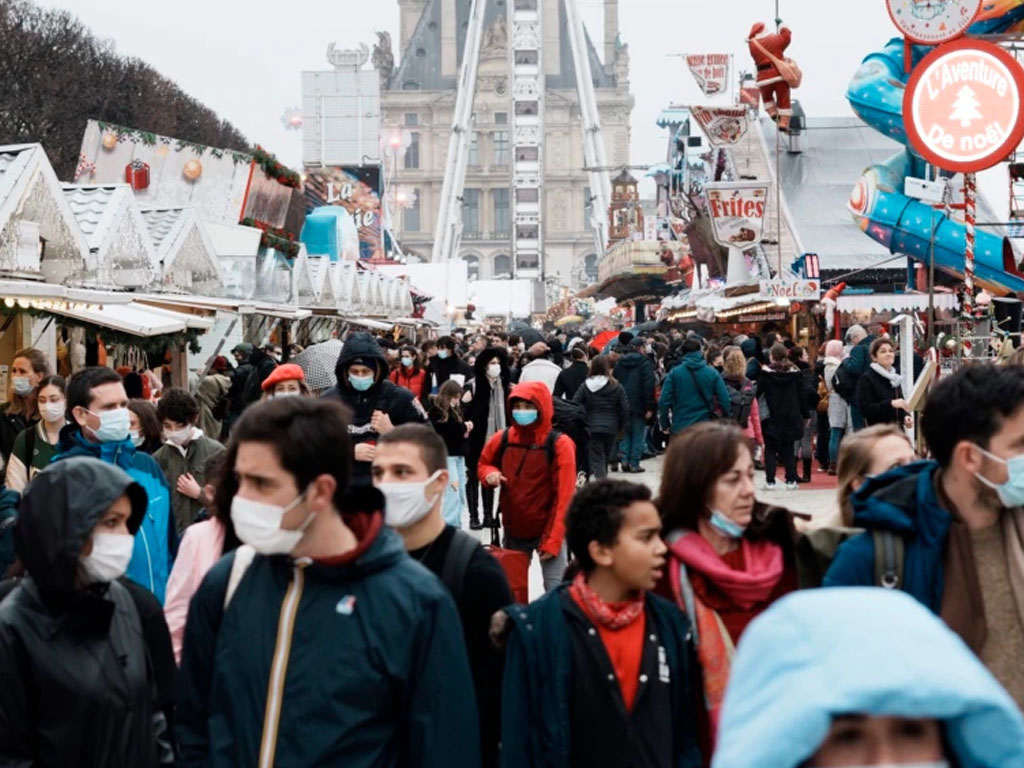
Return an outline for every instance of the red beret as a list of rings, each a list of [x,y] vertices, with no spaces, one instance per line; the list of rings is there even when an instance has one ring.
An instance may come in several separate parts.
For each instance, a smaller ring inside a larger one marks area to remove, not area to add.
[[[276,367],[272,373],[265,380],[262,385],[263,391],[270,391],[277,383],[294,380],[304,381],[304,371],[298,364],[284,364]]]

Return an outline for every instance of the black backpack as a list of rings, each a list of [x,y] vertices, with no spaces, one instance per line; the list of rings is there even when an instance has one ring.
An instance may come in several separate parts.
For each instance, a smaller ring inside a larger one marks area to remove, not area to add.
[[[738,389],[728,385],[731,405],[730,418],[742,429],[747,429],[749,423],[749,419],[755,394],[753,386],[747,384]]]
[[[855,394],[858,377],[852,371],[849,364],[849,359],[842,362],[837,368],[833,376],[833,391],[835,392],[847,402],[851,402]]]
[[[554,410],[552,422],[553,429],[569,436],[573,441],[576,447],[577,467],[586,465],[584,458],[587,454],[590,436],[586,408],[582,405],[570,400],[554,399]]]

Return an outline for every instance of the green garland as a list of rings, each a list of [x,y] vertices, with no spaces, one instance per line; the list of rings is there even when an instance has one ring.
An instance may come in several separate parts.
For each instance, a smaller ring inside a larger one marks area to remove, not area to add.
[[[98,120],[97,125],[101,131],[112,130],[118,135],[118,141],[129,140],[151,147],[161,144],[170,147],[173,143],[175,150],[179,152],[189,147],[196,155],[201,155],[208,151],[214,159],[221,159],[226,156],[230,157],[235,164],[247,164],[253,160],[253,156],[242,152],[211,147],[200,143],[174,139],[147,131]]]
[[[261,246],[275,249],[293,258],[298,255],[300,248],[293,233],[281,228],[272,227],[266,222],[248,217],[241,220],[240,225],[261,229]]]
[[[101,337],[109,351],[114,346],[134,347],[148,354],[156,354],[163,353],[167,347],[174,348],[184,345],[195,355],[201,352],[199,341],[200,332],[196,329],[188,328],[182,332],[152,336],[139,336],[58,314],[30,308],[24,309],[19,307],[5,308],[0,313],[0,318],[15,314],[25,314],[37,318],[52,318],[59,323],[67,323],[85,329],[87,340],[93,340],[97,336]]]
[[[262,169],[268,177],[275,179],[282,185],[298,189],[301,184],[301,178],[299,174],[279,162],[276,157],[257,144],[253,152],[253,158]]]

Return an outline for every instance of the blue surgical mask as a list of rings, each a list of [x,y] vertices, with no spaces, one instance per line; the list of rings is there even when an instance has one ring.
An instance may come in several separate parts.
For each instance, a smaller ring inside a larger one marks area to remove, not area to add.
[[[25,396],[32,392],[33,386],[29,377],[25,376],[14,376],[12,379],[12,388],[14,393],[19,396]]]
[[[437,357],[442,360],[448,359],[451,353],[447,350],[442,349],[437,353]]]
[[[529,409],[527,410],[514,410],[512,413],[513,418],[519,426],[529,426],[535,423],[538,418],[538,411],[534,409]]]
[[[937,761],[931,761],[908,763],[874,763],[869,767],[872,768],[950,768],[950,763],[945,760],[939,760]],[[870,768],[866,765],[857,765],[855,766],[849,766],[849,768]]]
[[[1024,506],[1024,454],[1007,459],[999,457],[978,446],[982,453],[994,461],[1004,464],[1007,469],[1007,481],[1002,484],[994,483],[976,472],[975,476],[978,480],[996,491],[1003,506],[1009,508]]]
[[[118,408],[113,410],[103,411],[96,413],[86,410],[90,414],[100,419],[100,426],[93,433],[96,439],[103,443],[122,442],[129,437],[131,420],[128,408]]]
[[[741,526],[716,508],[711,512],[710,523],[718,532],[727,537],[733,539],[741,539],[746,529]]]
[[[413,367],[413,358],[409,357],[402,357],[401,360],[403,366],[408,367]]]
[[[351,385],[356,391],[363,392],[368,390],[373,386],[375,378],[374,376],[356,376],[352,374],[349,374],[348,378]]]

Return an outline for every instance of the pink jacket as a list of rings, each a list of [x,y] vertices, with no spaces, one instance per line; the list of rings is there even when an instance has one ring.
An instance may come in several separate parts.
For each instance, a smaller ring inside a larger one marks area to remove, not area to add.
[[[205,575],[220,558],[223,553],[225,530],[219,519],[211,518],[187,528],[180,543],[177,555],[167,585],[164,611],[167,624],[170,631],[176,662],[180,664],[184,634],[189,604]]]
[[[744,436],[754,440],[757,445],[764,445],[764,440],[761,426],[758,402],[756,396],[751,404],[751,408],[747,427],[744,431]]]

